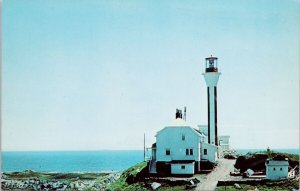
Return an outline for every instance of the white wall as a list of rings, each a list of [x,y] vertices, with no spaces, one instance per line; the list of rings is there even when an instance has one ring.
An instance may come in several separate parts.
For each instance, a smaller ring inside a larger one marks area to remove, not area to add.
[[[220,145],[229,145],[229,140],[230,136],[219,136],[219,140],[218,138]]]
[[[171,174],[194,174],[194,162],[192,163],[181,163],[171,164]],[[184,166],[184,168],[181,167]]]
[[[205,135],[208,136],[208,125],[198,125],[199,131]]]
[[[212,87],[217,86],[217,85],[219,78],[219,76],[222,74],[219,72],[208,72],[201,74],[204,76],[205,80],[207,86]]]
[[[202,160],[207,160],[211,162],[216,162],[217,160],[217,147],[213,145],[205,143],[201,143],[201,156]],[[204,149],[207,149],[207,154],[205,155],[204,153]]]
[[[203,73],[206,83],[206,84],[209,88],[209,96],[210,104],[209,102],[210,110],[210,121],[209,119],[210,129],[209,131],[210,135],[210,140],[209,140],[211,144],[218,144],[216,143],[215,142],[215,136],[216,138],[215,131],[215,106],[214,99],[215,101],[214,91],[214,87],[217,87],[217,82],[218,84],[219,76],[222,74],[218,72],[206,72],[208,73]]]
[[[191,160],[200,161],[200,138],[196,132],[190,127],[188,126],[182,127],[178,126],[180,127],[166,127],[157,133],[156,138],[156,144],[157,148],[156,155],[157,161],[162,161],[183,160]],[[193,149],[193,155],[186,155],[186,151],[187,147],[189,149]],[[166,155],[166,148],[170,148],[171,153],[170,156]],[[182,135],[184,134],[185,136],[185,140],[182,140]]]
[[[272,180],[277,180],[283,178],[287,178],[288,174],[288,166],[284,165],[280,166],[271,165],[267,165],[266,170],[266,178]],[[279,169],[282,168],[282,171]],[[274,170],[275,167],[275,172]]]

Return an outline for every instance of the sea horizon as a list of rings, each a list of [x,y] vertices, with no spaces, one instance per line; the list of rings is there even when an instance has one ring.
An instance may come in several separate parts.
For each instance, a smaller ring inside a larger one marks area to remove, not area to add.
[[[103,151],[143,151],[143,149],[102,149],[80,150],[65,149],[63,150],[4,150],[0,151],[3,153],[4,152],[66,152],[64,151],[71,152],[86,152]],[[299,150],[299,155],[300,153],[300,148],[271,148],[269,149],[274,151],[279,150]],[[233,148],[235,150],[267,150],[267,148]]]
[[[144,154],[143,150],[95,150],[75,151],[73,150],[69,151],[65,151],[59,150],[61,151],[2,151],[2,172],[21,172],[27,170],[31,170],[39,172],[95,172],[101,173],[108,172],[119,172],[125,170],[134,165],[140,162],[144,161]],[[272,149],[270,150],[281,152],[293,154],[300,154],[299,149]],[[254,152],[261,151],[267,149],[235,149],[241,154],[245,154],[249,152]],[[146,152],[146,156],[150,156],[150,151]]]

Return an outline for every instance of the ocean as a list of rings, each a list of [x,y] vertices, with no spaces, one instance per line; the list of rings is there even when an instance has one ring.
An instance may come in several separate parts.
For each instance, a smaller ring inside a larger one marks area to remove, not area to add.
[[[102,172],[121,171],[126,169],[138,163],[143,161],[143,150],[131,150],[129,151],[47,151],[39,152],[41,151],[23,152],[2,152],[2,172],[11,172],[18,171],[31,170],[43,172]]]
[[[26,151],[18,152],[2,152],[2,172],[12,172],[17,171],[32,170],[42,172],[102,172],[121,171],[126,169],[138,163],[143,161],[143,150],[129,150],[127,151],[44,151],[42,152],[38,151],[24,152]],[[299,154],[299,149],[274,149],[277,151],[289,153],[294,154]],[[245,154],[248,152],[253,152],[262,150],[266,149],[237,149],[241,154]]]

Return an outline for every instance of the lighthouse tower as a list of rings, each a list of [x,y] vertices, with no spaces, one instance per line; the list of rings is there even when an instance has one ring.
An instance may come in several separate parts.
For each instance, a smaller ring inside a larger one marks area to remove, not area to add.
[[[218,139],[217,120],[217,85],[219,78],[221,74],[218,70],[218,66],[217,64],[218,58],[212,56],[205,59],[205,73],[203,73],[203,75],[205,79],[207,87],[208,108],[208,143],[218,146]]]

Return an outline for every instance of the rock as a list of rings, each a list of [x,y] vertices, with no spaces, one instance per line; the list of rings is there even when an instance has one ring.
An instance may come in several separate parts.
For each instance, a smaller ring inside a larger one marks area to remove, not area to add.
[[[235,188],[240,189],[241,189],[241,186],[237,183],[235,183],[234,186]]]
[[[192,188],[197,186],[197,183],[194,182],[194,180],[190,180],[188,185],[185,186],[188,188]]]
[[[62,191],[66,190],[67,186],[68,185],[63,185],[63,187],[62,188],[58,188],[57,191]]]
[[[253,175],[254,173],[255,172],[251,169],[247,169],[245,172],[248,177]]]
[[[70,187],[71,189],[75,189],[75,183],[73,181],[71,184],[70,182]]]
[[[161,186],[161,184],[156,182],[154,182],[151,184],[151,188],[154,190],[155,190]]]
[[[201,183],[199,182],[201,181],[197,178],[194,178],[193,181],[195,184]]]

